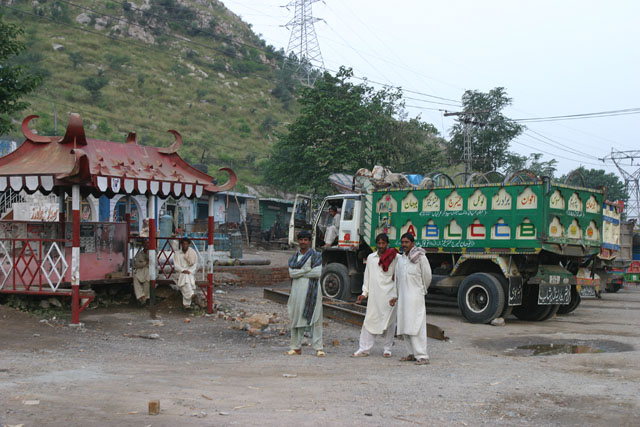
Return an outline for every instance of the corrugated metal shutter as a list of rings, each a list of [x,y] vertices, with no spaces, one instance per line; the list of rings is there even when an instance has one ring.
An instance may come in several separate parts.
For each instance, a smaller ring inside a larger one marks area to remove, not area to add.
[[[241,218],[240,213],[238,206],[235,202],[230,200],[230,202],[228,208],[227,216],[228,218],[228,222],[233,223],[239,223],[241,222]]]
[[[263,231],[271,229],[276,219],[277,215],[279,211],[278,210],[270,209],[267,205],[262,211],[262,227],[261,227]]]

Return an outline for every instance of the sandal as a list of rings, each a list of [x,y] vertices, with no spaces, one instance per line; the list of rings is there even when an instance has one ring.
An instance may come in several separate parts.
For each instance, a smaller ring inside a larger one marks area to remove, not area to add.
[[[284,355],[292,356],[295,355],[301,355],[301,349],[292,349],[287,352],[284,353]]]
[[[359,351],[354,352],[351,356],[352,357],[365,357],[369,356],[369,354],[365,352],[362,352],[358,350]]]
[[[390,358],[392,355],[391,351],[386,351],[383,353],[383,357],[386,358]]]
[[[417,360],[413,354],[410,354],[410,355],[400,358],[400,361],[413,362],[417,361]]]
[[[319,357],[325,357],[326,353],[322,350],[318,350],[316,353],[316,356]]]
[[[427,358],[423,359],[420,359],[415,362],[415,365],[429,365],[430,363],[429,359]]]

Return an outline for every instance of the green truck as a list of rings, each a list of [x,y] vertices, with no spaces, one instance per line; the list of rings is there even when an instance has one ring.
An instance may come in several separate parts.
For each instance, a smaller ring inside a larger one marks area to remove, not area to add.
[[[323,259],[322,290],[326,296],[348,300],[361,293],[365,259],[375,248],[375,236],[383,232],[389,235],[391,246],[400,247],[400,235],[406,232],[413,233],[417,245],[425,248],[434,276],[427,298],[455,298],[464,317],[472,323],[488,323],[498,317],[506,317],[512,313],[521,320],[539,321],[548,319],[559,311],[568,312],[575,310],[580,301],[580,288],[594,287],[598,284],[584,262],[601,251],[603,219],[603,191],[562,184],[536,178],[517,182],[460,186],[450,185],[433,185],[388,189],[374,188],[367,179],[361,180],[361,193],[331,195],[324,199],[315,215],[311,212],[311,199],[297,195],[290,226],[290,242],[294,243],[295,233],[301,229],[312,229],[315,247],[322,250]],[[335,242],[323,242],[324,234],[333,221],[328,213],[330,205],[340,209],[339,233]]]

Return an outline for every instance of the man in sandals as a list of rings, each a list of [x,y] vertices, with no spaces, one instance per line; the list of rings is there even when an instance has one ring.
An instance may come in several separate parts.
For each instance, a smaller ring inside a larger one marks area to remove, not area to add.
[[[383,347],[383,357],[390,357],[396,326],[396,315],[395,308],[389,301],[397,297],[396,286],[394,276],[397,260],[397,250],[388,247],[389,241],[387,234],[381,232],[376,238],[377,251],[368,256],[364,276],[362,294],[357,297],[357,303],[361,303],[364,299],[368,298],[366,313],[359,341],[359,348],[351,357],[363,357],[368,356],[377,335],[382,335],[384,340]]]
[[[427,352],[426,317],[425,297],[431,281],[431,269],[424,250],[415,246],[414,237],[411,233],[406,233],[400,238],[403,252],[398,261],[396,269],[396,281],[398,289],[398,297],[389,301],[393,305],[398,304],[397,327],[398,336],[402,334],[409,353],[409,355],[400,359],[402,361],[413,361],[418,365],[430,364]]]
[[[321,275],[322,263],[322,255],[311,248],[311,234],[307,231],[300,231],[297,236],[300,249],[289,260],[289,273],[292,280],[292,287],[288,302],[288,312],[291,324],[291,333],[290,350],[284,354],[292,356],[301,354],[302,341],[307,327],[311,330],[312,347],[316,350],[316,356],[321,357],[326,356],[323,350],[322,329],[322,319],[323,319],[321,290],[318,282]]]

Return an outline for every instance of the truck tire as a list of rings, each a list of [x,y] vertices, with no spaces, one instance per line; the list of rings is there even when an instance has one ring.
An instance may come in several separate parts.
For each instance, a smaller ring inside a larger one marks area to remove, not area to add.
[[[501,284],[504,290],[505,298],[504,309],[498,317],[505,319],[511,315],[513,307],[508,305],[508,296],[509,287],[508,280],[503,274],[495,273],[491,273]]]
[[[561,305],[557,313],[557,314],[561,315],[568,314],[574,311],[579,306],[581,302],[581,298],[580,294],[575,286],[571,286],[571,300],[569,304],[565,305]]]
[[[550,319],[555,315],[557,314],[561,305],[557,304],[551,306],[551,310],[542,318],[541,317],[540,321],[544,321]]]
[[[623,284],[621,283],[609,283],[611,284],[607,284],[605,290],[608,293],[617,293],[621,288],[622,290]]]
[[[471,323],[489,323],[502,314],[505,304],[505,297],[502,285],[496,277],[488,273],[474,273],[465,278],[462,282],[458,291],[458,305],[464,317]]]
[[[552,305],[538,305],[538,293],[539,289],[538,285],[532,285],[524,287],[523,291],[523,297],[522,304],[513,308],[513,313],[518,319],[526,321],[541,321],[547,319],[554,306]]]
[[[345,265],[338,263],[330,263],[323,268],[322,274],[320,279],[320,283],[323,295],[329,297],[342,300],[347,300],[351,297],[350,284],[350,280],[347,267]]]

